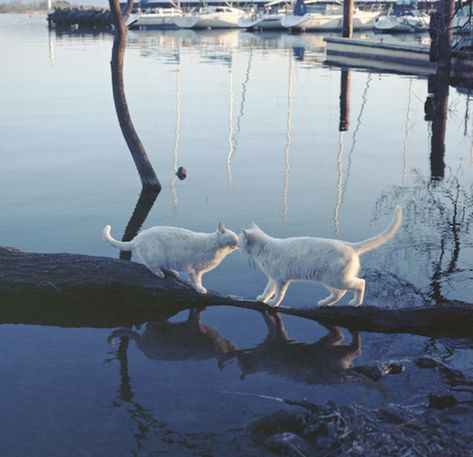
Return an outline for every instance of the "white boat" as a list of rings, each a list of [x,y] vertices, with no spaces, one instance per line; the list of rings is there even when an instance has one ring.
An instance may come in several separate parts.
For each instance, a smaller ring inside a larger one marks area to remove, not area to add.
[[[277,0],[264,5],[264,10],[243,18],[239,20],[239,27],[241,28],[257,30],[279,30],[283,29],[281,22],[282,17],[283,17],[289,13],[287,6],[281,7],[282,3],[286,4],[286,0]]]
[[[209,28],[213,29],[218,28],[238,28],[238,24],[239,20],[248,16],[246,12],[240,9],[226,6],[208,6],[193,10],[192,10],[187,14],[180,17],[175,17],[174,20],[175,25],[180,28],[195,28],[204,29]]]
[[[245,29],[266,30],[279,30],[283,29],[281,24],[281,20],[286,14],[285,10],[280,12],[270,13],[264,13],[264,12],[248,18],[243,18],[239,20],[238,26]]]
[[[373,28],[376,32],[397,33],[409,33],[426,31],[429,29],[430,19],[430,15],[417,10],[416,5],[416,1],[408,0],[397,0],[396,4],[389,10],[387,14],[381,15],[375,20]]]
[[[413,11],[412,12],[398,15],[393,14],[383,15],[376,18],[373,27],[375,31],[387,33],[404,33],[423,32],[429,30],[430,16],[429,14]]]
[[[173,18],[182,16],[182,10],[178,8],[156,8],[146,10],[143,12],[131,15],[130,16],[127,22],[127,26],[131,29],[140,28],[176,28]]]
[[[306,8],[301,8],[298,12],[284,16],[281,20],[281,24],[284,28],[301,31],[341,31],[343,24],[343,15],[342,6],[337,4],[326,4],[324,10],[318,10],[305,12]],[[379,11],[366,11],[355,9],[353,16],[353,30],[372,30],[375,19],[379,15]]]

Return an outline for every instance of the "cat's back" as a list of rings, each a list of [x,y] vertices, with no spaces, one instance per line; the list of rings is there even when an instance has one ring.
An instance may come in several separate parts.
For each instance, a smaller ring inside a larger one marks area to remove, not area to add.
[[[300,254],[302,252],[308,254],[325,253],[333,255],[337,253],[345,255],[351,255],[353,250],[350,245],[340,240],[325,238],[305,236],[301,237],[292,237],[274,240],[274,246],[278,249],[290,253]]]
[[[140,232],[135,239],[135,242],[137,246],[151,242],[157,242],[161,244],[170,244],[190,242],[198,238],[200,234],[184,228],[168,226],[155,226],[148,229],[146,229]]]

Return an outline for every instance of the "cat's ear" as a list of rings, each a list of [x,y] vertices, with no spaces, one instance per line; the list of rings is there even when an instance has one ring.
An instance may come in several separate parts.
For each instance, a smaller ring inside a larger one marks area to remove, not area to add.
[[[249,239],[250,237],[250,236],[247,230],[243,229],[241,229],[241,232],[246,239]]]
[[[218,225],[218,231],[219,229],[220,233],[224,233],[225,231],[225,227],[223,223],[221,222],[219,222]]]
[[[250,227],[253,228],[258,228],[258,227],[255,222],[252,222]]]

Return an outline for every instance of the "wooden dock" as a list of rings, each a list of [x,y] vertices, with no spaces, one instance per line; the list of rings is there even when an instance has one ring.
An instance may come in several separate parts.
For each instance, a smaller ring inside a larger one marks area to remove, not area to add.
[[[436,73],[436,63],[429,60],[429,45],[411,45],[387,43],[379,41],[332,37],[325,38],[326,46],[326,63],[341,66],[364,68],[380,71],[421,76],[428,76]],[[470,80],[473,76],[473,52],[469,51],[453,52],[452,63],[452,77]]]

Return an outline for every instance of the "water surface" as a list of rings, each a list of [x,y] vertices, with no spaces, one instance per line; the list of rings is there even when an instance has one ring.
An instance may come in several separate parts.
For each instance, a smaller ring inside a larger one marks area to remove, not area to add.
[[[432,123],[425,120],[424,104],[428,93],[426,78],[351,70],[349,130],[339,133],[340,68],[324,65],[323,37],[318,35],[256,34],[242,32],[130,31],[125,66],[126,93],[133,121],[164,187],[143,226],[174,225],[200,231],[213,231],[220,220],[236,231],[254,221],[273,236],[313,235],[357,241],[377,233],[390,222],[395,205],[403,206],[406,218],[401,231],[393,242],[363,257],[363,274],[367,279],[366,302],[382,306],[440,306],[447,300],[470,301],[473,254],[469,226],[472,219],[472,132],[470,96],[465,90],[450,88],[444,179],[433,179],[430,163]],[[70,328],[24,325],[2,325],[0,334],[2,385],[2,455],[152,455],[158,451],[176,455],[193,454],[192,446],[182,444],[192,433],[219,432],[247,425],[253,418],[277,409],[280,405],[247,394],[380,406],[394,400],[407,405],[425,402],[425,394],[442,385],[442,379],[429,379],[411,361],[427,352],[468,373],[472,368],[470,342],[412,336],[361,334],[361,353],[353,353],[352,336],[345,330],[344,354],[320,340],[328,331],[316,323],[288,317],[272,325],[295,342],[280,350],[281,340],[269,342],[267,323],[259,313],[230,308],[216,308],[203,311],[200,324],[185,324],[187,312],[174,316],[168,324],[149,323],[127,335],[132,338],[111,338],[113,329]],[[115,257],[119,254],[101,240],[103,225],[111,224],[115,237],[121,237],[138,199],[141,185],[115,117],[110,80],[111,35],[48,33],[44,16],[0,16],[2,100],[0,107],[0,129],[2,141],[0,244],[34,252],[66,252]],[[208,288],[245,297],[256,297],[264,287],[265,277],[238,251],[203,279]],[[406,361],[406,374],[383,378],[383,390],[345,379],[337,369],[342,360],[360,366],[393,359]],[[313,284],[294,284],[285,297],[286,306],[311,306],[327,294],[323,287]],[[186,166],[189,177],[183,182],[174,179],[175,166]],[[228,354],[229,347],[245,350],[240,358]]]

